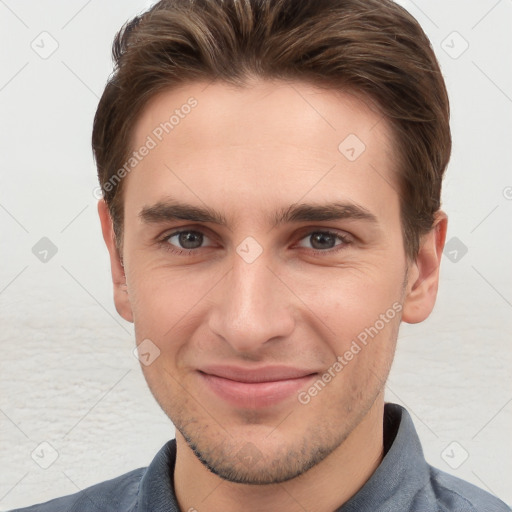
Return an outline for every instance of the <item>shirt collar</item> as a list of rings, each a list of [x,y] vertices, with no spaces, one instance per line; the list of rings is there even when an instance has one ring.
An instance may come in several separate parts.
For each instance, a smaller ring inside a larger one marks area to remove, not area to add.
[[[378,512],[392,510],[407,510],[406,506],[429,479],[429,469],[424,457],[420,442],[410,415],[404,408],[396,404],[386,403],[384,410],[384,434],[385,454],[381,463],[369,479],[357,493],[336,512]],[[145,472],[140,483],[137,503],[132,512],[180,512],[175,495],[173,478],[176,455],[176,441],[174,438],[163,446]]]
[[[176,499],[173,479],[176,456],[176,440],[174,439],[164,445],[157,454],[145,472],[141,480],[139,487],[138,499],[133,512],[180,512]]]
[[[408,506],[411,500],[428,481],[429,477],[429,467],[424,458],[422,447],[410,415],[404,408],[396,404],[386,403],[384,411],[384,433],[385,443],[389,448],[377,469],[359,491],[335,512],[382,512],[390,510],[409,510]],[[392,438],[396,430],[396,435]]]

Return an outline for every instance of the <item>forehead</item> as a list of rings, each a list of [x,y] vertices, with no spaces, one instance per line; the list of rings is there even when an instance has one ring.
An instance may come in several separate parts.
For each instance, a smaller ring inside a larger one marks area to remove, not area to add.
[[[345,198],[361,203],[369,199],[368,194],[378,195],[373,198],[375,208],[385,209],[391,198],[396,202],[396,161],[391,128],[372,102],[349,92],[324,89],[302,82],[256,81],[247,87],[237,88],[222,82],[189,84],[158,94],[146,106],[133,129],[132,146],[134,152],[145,146],[150,147],[126,178],[125,198],[143,206],[175,191],[190,201],[215,202],[214,207],[231,204],[243,199],[245,210],[264,197],[270,202],[294,203],[307,194],[309,199],[335,200]]]
[[[224,82],[200,82],[190,83],[158,94],[148,102],[134,127],[132,141],[134,146],[142,142],[147,135],[152,133],[156,139],[173,133],[177,143],[182,144],[193,140],[177,139],[180,135],[190,135],[185,118],[193,118],[193,131],[196,139],[201,139],[203,146],[215,145],[219,135],[230,135],[234,143],[263,140],[272,141],[276,131],[280,131],[280,139],[293,138],[298,142],[301,138],[312,143],[307,145],[314,147],[315,135],[327,135],[335,141],[346,132],[350,132],[369,142],[378,139],[385,144],[391,144],[392,133],[374,101],[364,95],[350,91],[321,88],[310,83],[277,81],[255,80],[240,88]],[[245,128],[235,133],[233,128]],[[379,130],[372,131],[379,124]]]

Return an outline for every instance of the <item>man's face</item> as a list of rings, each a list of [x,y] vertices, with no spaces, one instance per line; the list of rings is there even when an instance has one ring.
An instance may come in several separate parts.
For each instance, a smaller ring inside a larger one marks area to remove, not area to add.
[[[221,83],[197,83],[159,95],[150,102],[134,129],[133,149],[156,144],[125,179],[123,259],[128,293],[117,299],[118,310],[135,325],[137,344],[147,339],[144,374],[154,396],[179,431],[207,466],[226,479],[258,483],[278,482],[294,477],[326,457],[356,428],[381,395],[392,360],[401,317],[401,307],[408,292],[405,279],[407,266],[401,231],[394,152],[387,123],[372,109],[352,95],[317,89],[304,83],[262,82],[238,90]],[[166,206],[188,205],[215,215],[193,218],[183,209],[176,209],[184,218],[173,218]],[[322,215],[321,206],[346,204],[345,215]],[[172,129],[166,134],[161,127],[178,108]],[[192,108],[182,108],[191,96],[198,102]],[[305,205],[296,215],[286,215]],[[225,224],[214,222],[217,215]]]

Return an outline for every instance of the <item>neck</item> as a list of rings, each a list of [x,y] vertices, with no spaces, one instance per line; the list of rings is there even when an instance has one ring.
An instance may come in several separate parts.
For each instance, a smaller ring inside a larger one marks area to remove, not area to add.
[[[318,512],[332,512],[351,498],[365,483],[379,466],[383,456],[383,423],[384,401],[380,396],[365,417],[340,446],[321,462],[302,475],[293,479],[279,484],[259,485],[238,484],[226,481],[210,472],[196,457],[180,433],[176,432],[177,453],[174,475],[174,486],[179,506],[181,511],[207,510],[211,512],[238,512],[242,502],[244,511],[253,512],[270,509],[285,512],[302,512],[306,510],[314,510]]]

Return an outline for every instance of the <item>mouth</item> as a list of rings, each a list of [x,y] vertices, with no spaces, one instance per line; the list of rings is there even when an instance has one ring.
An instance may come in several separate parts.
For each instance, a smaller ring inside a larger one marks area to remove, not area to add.
[[[205,387],[217,397],[235,407],[252,409],[266,407],[277,404],[294,395],[302,388],[306,388],[318,374],[311,370],[280,366],[264,367],[256,369],[228,366],[216,366],[198,370],[198,375]]]

